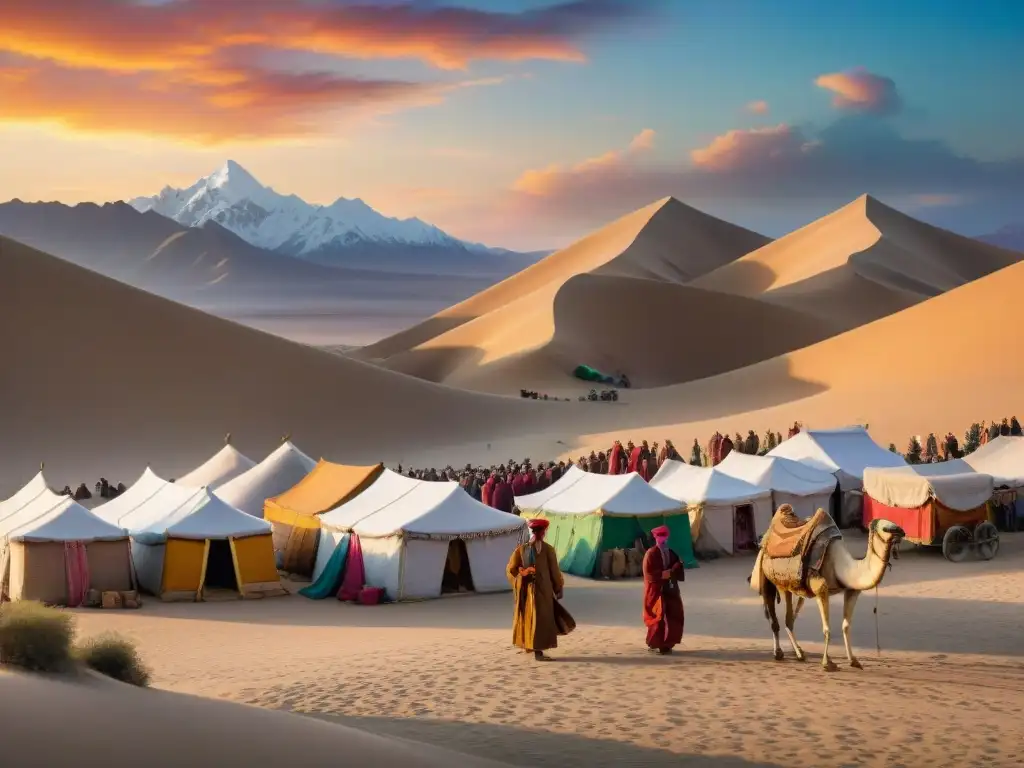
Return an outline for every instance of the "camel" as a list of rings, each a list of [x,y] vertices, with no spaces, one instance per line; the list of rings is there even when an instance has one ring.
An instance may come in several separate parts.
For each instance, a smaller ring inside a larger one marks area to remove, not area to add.
[[[806,655],[794,635],[794,623],[806,599],[815,598],[821,615],[824,639],[822,666],[828,673],[839,669],[829,656],[830,632],[829,599],[831,595],[844,594],[842,631],[848,663],[852,668],[863,668],[850,646],[850,631],[855,605],[861,592],[875,588],[881,581],[892,559],[898,557],[898,544],[906,535],[899,526],[886,520],[873,520],[869,528],[867,552],[864,558],[856,559],[850,554],[835,523],[822,508],[810,519],[798,521],[790,505],[784,504],[777,511],[764,538],[749,583],[762,597],[765,615],[772,627],[775,659],[780,662],[784,657],[779,638],[780,625],[776,613],[776,604],[784,599],[786,607],[785,627],[797,660],[806,662]]]

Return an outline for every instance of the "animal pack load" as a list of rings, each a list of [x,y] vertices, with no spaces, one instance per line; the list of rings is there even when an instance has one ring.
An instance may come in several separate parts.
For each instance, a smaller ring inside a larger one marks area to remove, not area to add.
[[[789,505],[782,505],[773,516],[770,526],[762,541],[753,572],[763,579],[767,578],[780,588],[807,597],[812,596],[808,588],[808,580],[812,574],[820,574],[829,543],[841,537],[841,532],[829,514],[822,509],[818,509],[809,519],[799,519]],[[752,578],[751,585],[760,595],[762,586],[761,582],[755,584]]]

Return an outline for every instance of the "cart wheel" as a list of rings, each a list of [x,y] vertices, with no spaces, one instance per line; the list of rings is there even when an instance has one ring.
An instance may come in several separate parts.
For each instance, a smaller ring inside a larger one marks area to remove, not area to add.
[[[974,531],[974,542],[981,560],[992,560],[998,552],[1000,543],[998,528],[989,521],[983,521],[977,525]]]
[[[970,546],[972,536],[970,531],[967,527],[960,525],[954,525],[947,530],[943,537],[942,544],[942,552],[946,559],[952,562],[961,562],[966,556]]]

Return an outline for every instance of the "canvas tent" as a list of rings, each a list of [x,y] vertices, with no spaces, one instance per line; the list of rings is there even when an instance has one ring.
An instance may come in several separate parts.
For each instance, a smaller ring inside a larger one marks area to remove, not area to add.
[[[806,430],[786,440],[767,454],[793,460],[814,468],[826,470],[834,474],[838,481],[838,503],[834,505],[833,517],[842,528],[858,524],[862,518],[863,498],[863,471],[869,467],[886,468],[906,466],[906,462],[901,455],[891,452],[874,442],[865,428],[855,426],[830,430]]]
[[[772,510],[776,510],[783,504],[790,504],[799,517],[810,517],[819,507],[831,513],[831,500],[837,485],[837,478],[830,472],[783,457],[750,455],[732,451],[716,468],[719,472],[771,491]]]
[[[140,587],[164,600],[203,600],[215,589],[226,589],[242,597],[255,597],[272,594],[284,594],[274,561],[269,524],[232,507],[207,488],[188,488],[164,480],[147,469],[143,476],[121,496],[95,509],[96,514],[109,522],[127,528],[132,540],[132,551]]]
[[[495,510],[476,501],[455,482],[433,482],[413,479],[385,469],[370,486],[357,496],[320,516],[322,537],[316,560],[315,578],[321,577],[335,549],[346,536],[358,535],[367,584],[382,587],[391,600],[410,600],[440,597],[442,593],[442,582],[453,545],[462,542],[468,563],[459,563],[468,570],[474,592],[508,591],[506,568],[512,552],[526,537],[526,522],[519,517]]]
[[[562,571],[576,575],[593,576],[598,567],[601,552],[613,549],[634,547],[638,538],[648,539],[652,528],[667,524],[671,532],[669,544],[687,567],[695,567],[697,563],[694,552],[688,515],[680,503],[655,489],[635,473],[612,475],[570,471],[547,489],[537,493],[516,497],[516,504],[525,518],[542,517],[551,522],[545,540],[555,548]]]
[[[264,518],[272,524],[274,547],[280,566],[284,571],[302,576],[311,576],[314,567],[320,530],[319,516],[356,496],[372,484],[383,471],[383,465],[357,466],[336,464],[321,459],[309,474],[287,491],[265,502]]]
[[[104,591],[123,591],[133,589],[133,577],[128,539],[124,529],[104,521],[69,497],[51,492],[41,472],[14,496],[0,504],[0,593],[7,600],[25,599],[64,605],[80,605],[89,589]]]
[[[312,471],[317,462],[305,454],[289,442],[285,442],[258,464],[247,471],[217,488],[217,495],[227,503],[254,517],[262,518],[264,514],[264,506],[267,499],[278,495],[293,487]]]
[[[696,552],[705,555],[735,554],[745,551],[756,551],[758,538],[766,531],[772,516],[772,502],[770,489],[752,484],[719,471],[717,467],[698,467],[674,460],[666,460],[651,481],[652,487],[672,498],[686,508],[690,520],[691,534]]]
[[[1004,505],[1009,519],[999,520],[1003,528],[1009,530],[1018,530],[1024,527],[1024,437],[1000,436],[980,447],[974,452],[964,457],[962,461],[975,470],[992,476],[996,487],[1009,489],[1006,493],[996,493],[1000,505]]]
[[[231,444],[226,444],[223,448],[205,462],[182,477],[177,478],[177,482],[183,485],[196,488],[207,487],[213,490],[254,467],[256,462],[239,452]]]
[[[952,525],[987,517],[986,504],[992,496],[994,484],[992,476],[975,472],[956,472],[957,467],[947,468],[940,463],[880,469],[869,468],[864,471],[864,502],[863,523],[866,527],[874,519],[885,519],[902,526],[908,539],[917,543],[933,543],[938,535]]]

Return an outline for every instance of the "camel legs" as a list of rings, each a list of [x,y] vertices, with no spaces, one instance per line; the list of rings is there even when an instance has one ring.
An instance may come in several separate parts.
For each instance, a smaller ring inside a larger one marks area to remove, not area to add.
[[[784,657],[779,638],[780,625],[778,619],[776,611],[776,601],[777,591],[774,587],[774,585],[766,584],[762,597],[766,616],[770,622],[773,635],[773,653],[775,661],[781,661]]]
[[[815,590],[815,594],[822,620],[823,633],[824,639],[824,649],[822,663],[822,667],[827,671],[835,671],[839,668],[831,660],[828,655],[830,639],[829,604],[829,593],[827,588]]]
[[[858,599],[860,592],[855,590],[844,590],[844,601],[842,630],[846,653],[850,666],[857,669],[862,669],[862,666],[858,659],[853,654],[850,642],[850,629],[856,603]]]
[[[806,661],[806,656],[803,650],[796,640],[794,632],[795,621],[803,602],[803,598],[798,598],[795,608],[793,600],[794,596],[791,592],[785,592],[786,614],[785,627],[796,657],[800,661]]]

